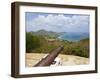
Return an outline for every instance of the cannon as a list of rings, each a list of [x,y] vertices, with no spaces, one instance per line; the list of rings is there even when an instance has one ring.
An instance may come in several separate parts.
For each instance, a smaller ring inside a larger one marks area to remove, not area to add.
[[[48,55],[36,64],[35,63],[34,67],[41,66],[39,67],[46,66],[50,66],[58,55],[63,49],[65,47],[61,46],[57,48],[52,50]]]

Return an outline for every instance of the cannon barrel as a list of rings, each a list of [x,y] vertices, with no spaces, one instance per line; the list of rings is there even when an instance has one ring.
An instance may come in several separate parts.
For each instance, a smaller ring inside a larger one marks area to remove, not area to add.
[[[62,50],[63,50],[63,46],[61,46],[53,50],[44,58],[35,65],[34,66],[34,67],[39,66],[50,66],[55,59]]]

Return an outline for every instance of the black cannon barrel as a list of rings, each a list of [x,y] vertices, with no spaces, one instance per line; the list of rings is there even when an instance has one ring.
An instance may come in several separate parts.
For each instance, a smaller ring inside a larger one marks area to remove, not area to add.
[[[34,66],[34,67],[39,66],[50,66],[55,59],[58,55],[63,49],[63,46],[61,46],[51,51],[50,54],[49,54],[44,58],[35,65]]]

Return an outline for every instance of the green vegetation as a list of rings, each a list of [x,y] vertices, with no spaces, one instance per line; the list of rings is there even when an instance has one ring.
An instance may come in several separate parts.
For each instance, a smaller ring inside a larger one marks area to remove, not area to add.
[[[69,45],[64,45],[64,51],[62,53],[70,55],[75,55],[83,57],[87,57],[88,59],[89,55],[89,39],[86,40],[88,41],[84,41],[84,40],[74,43],[68,44]]]
[[[38,36],[34,36],[30,33],[26,33],[26,52],[30,52],[34,49],[38,48],[40,45],[40,38]]]
[[[71,55],[75,55],[83,57],[87,57],[88,59],[89,55],[89,39],[84,39],[77,42],[71,42],[64,40],[60,40],[55,37],[59,36],[55,33],[54,32],[54,36],[52,32],[49,32],[47,35],[47,32],[43,33],[42,34],[43,31],[38,32],[40,33],[33,32],[35,33],[31,32],[27,32],[26,35],[26,53],[48,53],[53,49],[57,48],[59,46],[63,45],[64,46],[64,50],[60,53],[62,54]]]
[[[38,35],[45,37],[50,38],[48,39],[52,38],[56,38],[61,34],[59,33],[54,32],[50,31],[40,30],[36,32],[29,32],[32,33],[34,35],[40,36]]]

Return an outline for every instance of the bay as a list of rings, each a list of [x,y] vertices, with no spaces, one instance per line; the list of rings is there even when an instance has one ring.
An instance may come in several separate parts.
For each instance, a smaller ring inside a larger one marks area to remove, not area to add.
[[[89,38],[89,33],[77,32],[67,32],[62,34],[58,37],[58,38],[62,40],[68,40],[66,41],[76,42],[86,38]]]

